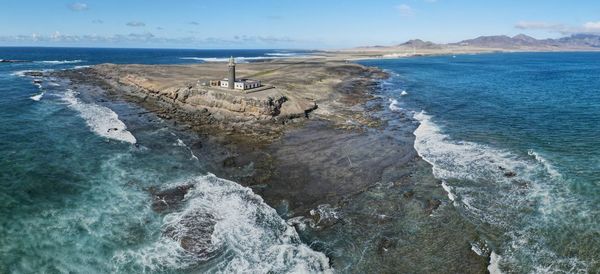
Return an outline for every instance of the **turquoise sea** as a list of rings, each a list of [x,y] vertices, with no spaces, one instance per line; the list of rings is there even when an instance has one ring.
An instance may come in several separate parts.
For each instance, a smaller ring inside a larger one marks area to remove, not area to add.
[[[171,273],[236,272],[259,273],[312,272],[325,270],[329,267],[327,258],[301,242],[296,231],[249,189],[210,174],[190,148],[193,137],[175,129],[157,117],[146,113],[140,119],[137,114],[147,112],[124,102],[99,101],[69,89],[61,79],[44,78],[42,83],[34,83],[32,78],[23,76],[26,71],[71,69],[105,62],[124,63],[176,64],[219,60],[233,55],[242,57],[239,62],[299,54],[285,51],[259,50],[237,50],[215,51],[181,50],[82,49],[38,48],[0,48],[0,58],[31,61],[22,63],[0,63],[0,273]],[[152,191],[194,185],[181,209],[158,213],[152,209]],[[212,242],[210,249],[190,253],[178,244],[191,238],[200,241],[208,239]]]
[[[389,101],[389,110],[414,117],[420,124],[415,133],[415,146],[420,156],[432,165],[435,176],[443,181],[442,185],[456,209],[476,227],[482,240],[472,243],[474,252],[491,254],[491,265],[489,269],[512,273],[600,273],[600,53],[504,53],[491,54],[447,56],[365,61],[361,63],[386,69],[394,76],[383,85],[383,94]]]
[[[0,273],[201,273],[205,272],[298,273],[330,271],[330,258],[303,242],[297,231],[249,189],[210,174],[198,155],[193,154],[194,137],[135,106],[121,101],[104,101],[69,89],[63,79],[45,78],[39,84],[24,75],[26,71],[71,69],[102,63],[180,64],[220,60],[232,55],[244,57],[237,61],[253,61],[284,56],[302,55],[307,52],[264,50],[212,50],[21,48],[0,48],[0,59],[28,60],[23,63],[0,63]],[[451,206],[458,214],[446,215],[472,224],[477,235],[471,243],[471,252],[490,259],[489,271],[496,273],[600,273],[600,80],[600,53],[505,53],[359,61],[364,64],[387,70],[392,77],[382,82],[377,101],[386,104],[385,119],[414,119],[415,150],[427,162],[448,198],[442,206]],[[151,191],[194,185],[181,208],[161,213],[153,211]],[[179,244],[185,235],[192,235],[200,241],[210,237],[213,246],[197,253],[186,252]],[[426,249],[419,241],[406,250]],[[366,198],[351,205],[357,207],[372,202]],[[355,254],[341,254],[348,257],[363,259],[359,249]],[[415,273],[419,269],[402,269],[398,272]],[[378,258],[369,258],[369,265],[376,265]],[[443,264],[432,268],[442,272]]]

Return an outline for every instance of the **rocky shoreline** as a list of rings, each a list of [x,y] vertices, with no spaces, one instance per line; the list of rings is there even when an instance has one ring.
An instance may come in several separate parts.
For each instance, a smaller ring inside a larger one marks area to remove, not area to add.
[[[382,267],[390,271],[423,265],[442,259],[448,262],[448,272],[484,273],[489,260],[472,252],[470,243],[477,240],[473,233],[456,234],[456,227],[470,227],[466,222],[461,222],[447,200],[438,180],[431,175],[430,166],[421,159],[413,148],[415,121],[406,115],[389,119],[379,116],[383,103],[375,97],[381,80],[387,77],[386,73],[378,69],[345,62],[308,59],[267,63],[244,64],[242,73],[260,76],[279,88],[281,97],[267,96],[231,96],[206,92],[192,80],[179,78],[174,82],[160,81],[182,72],[208,79],[219,73],[222,64],[174,66],[103,65],[82,69],[57,72],[53,75],[69,79],[73,88],[92,86],[101,87],[109,97],[132,102],[177,126],[195,133],[199,138],[190,146],[209,172],[251,188],[293,226],[313,249],[323,252],[330,258],[333,267],[342,271],[373,271]],[[162,192],[150,191],[156,212],[167,210],[160,202],[167,200],[176,205],[189,189],[183,187]],[[415,243],[409,244],[405,239],[429,245],[422,250],[415,249]],[[186,241],[186,247],[193,251],[202,248]],[[207,98],[217,98],[221,103],[202,101]],[[416,231],[408,225],[420,227]]]

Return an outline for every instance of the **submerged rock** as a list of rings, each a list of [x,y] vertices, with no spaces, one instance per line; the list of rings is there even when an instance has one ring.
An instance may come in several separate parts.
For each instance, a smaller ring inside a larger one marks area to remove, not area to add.
[[[173,210],[178,208],[181,204],[189,190],[194,186],[190,184],[188,185],[183,185],[170,189],[159,191],[152,189],[150,191],[153,196],[152,207],[154,211],[161,213]]]
[[[517,176],[516,172],[510,171],[506,172],[504,174],[505,177],[510,178]]]
[[[213,215],[200,211],[193,211],[185,215],[184,215],[175,223],[167,225],[163,231],[163,235],[179,242],[181,247],[185,250],[191,253],[199,259],[204,260],[211,258],[218,249],[212,242],[212,236],[216,222]]]
[[[432,214],[433,212],[434,211],[438,209],[441,204],[441,201],[437,199],[429,199],[428,198],[427,203],[425,206],[425,210],[427,213],[428,214]]]
[[[32,77],[40,77],[44,76],[43,72],[39,71],[27,71],[29,72],[25,72],[24,75]]]

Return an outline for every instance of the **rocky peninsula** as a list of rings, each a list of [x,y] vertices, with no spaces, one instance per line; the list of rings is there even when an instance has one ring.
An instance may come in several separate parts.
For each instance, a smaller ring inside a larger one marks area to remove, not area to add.
[[[238,76],[261,80],[266,87],[244,92],[210,87],[205,84],[208,80],[223,78],[226,70],[225,63],[208,63],[188,65],[124,65],[104,64],[82,69],[55,72],[54,76],[69,79],[72,88],[84,93],[88,90],[101,90],[102,96],[92,100],[122,100],[139,106],[147,111],[137,116],[156,115],[173,126],[197,135],[190,147],[209,172],[252,188],[291,225],[295,226],[304,241],[314,249],[323,252],[329,257],[334,268],[363,272],[394,270],[440,260],[448,262],[448,272],[482,272],[488,266],[488,259],[471,252],[471,242],[477,241],[475,233],[459,233],[455,231],[474,231],[469,223],[452,221],[458,212],[451,207],[439,182],[430,172],[431,167],[418,156],[413,146],[416,122],[406,114],[397,114],[390,121],[382,112],[385,102],[376,96],[381,82],[389,75],[383,71],[330,56],[326,57],[280,59],[238,65]],[[170,209],[162,203],[169,200],[169,205],[177,206],[190,188],[179,187],[164,191],[150,190],[149,195],[156,211],[160,213]],[[203,250],[206,240],[182,242],[189,251]],[[426,249],[416,251],[414,242],[427,242]]]

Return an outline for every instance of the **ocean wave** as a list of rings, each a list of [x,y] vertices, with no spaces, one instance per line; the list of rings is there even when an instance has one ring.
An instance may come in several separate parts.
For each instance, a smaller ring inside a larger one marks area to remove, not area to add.
[[[199,160],[197,156],[193,153],[193,150],[184,143],[181,139],[177,138],[177,139],[176,143],[173,144],[174,146],[183,147],[187,149],[190,153],[191,155],[191,159],[198,160]],[[171,133],[171,134],[175,136],[175,134]]]
[[[547,159],[532,149],[531,149],[529,150],[528,151],[528,155],[532,156],[537,161],[542,164],[551,176],[555,178],[561,178],[561,174],[556,169]]]
[[[295,53],[266,53],[265,55],[270,56],[285,57],[296,56],[299,54]]]
[[[278,59],[285,58],[299,58],[304,56],[302,55],[298,55],[294,53],[267,53],[266,56],[244,57],[235,57],[236,63],[248,63],[253,61]],[[230,58],[228,57],[221,58],[215,57],[181,57],[178,59],[187,60],[193,60],[205,62],[228,62]]]
[[[229,57],[225,58],[207,57],[180,57],[180,59],[185,60],[193,60],[207,62],[227,62],[229,61]],[[252,61],[265,60],[269,60],[277,58],[278,57],[259,56],[257,57],[236,57],[235,59],[236,63],[248,63]]]
[[[51,60],[49,61],[36,61],[39,63],[49,64],[53,65],[66,64],[72,64],[84,62],[83,60]]]
[[[473,142],[454,140],[432,121],[432,117],[424,112],[414,114],[414,118],[421,123],[414,133],[415,139],[414,146],[421,158],[430,163],[435,177],[443,180],[442,186],[455,206],[476,224],[483,223],[501,231],[507,239],[495,244],[495,248],[489,251],[492,257],[489,272],[496,273],[504,266],[526,272],[538,272],[533,269],[561,269],[570,272],[584,272],[587,266],[585,262],[575,257],[566,256],[558,247],[549,245],[552,240],[546,239],[547,229],[561,225],[561,230],[572,226],[568,220],[574,221],[584,202],[574,198],[557,170],[553,168],[549,161],[533,151],[527,152],[532,158],[506,150]]]
[[[40,101],[45,93],[46,92],[42,92],[40,93],[32,96],[29,98],[35,101]]]
[[[26,75],[27,73],[36,72],[40,72],[44,73],[54,71],[51,69],[45,69],[41,70],[24,70],[16,71],[10,74],[10,75],[15,76],[21,77],[25,77],[28,75]]]
[[[250,189],[212,175],[193,178],[172,184],[168,187],[193,185],[184,198],[185,205],[183,210],[167,214],[163,220],[163,234],[158,241],[140,248],[118,252],[114,257],[115,265],[138,265],[145,271],[185,270],[193,267],[200,272],[221,273],[302,273],[331,272],[328,259],[324,254],[314,251],[302,243],[296,231],[283,220],[279,216],[274,209],[265,204],[261,197],[253,193]],[[186,238],[186,250],[181,246]]]
[[[387,100],[390,102],[389,109],[392,111],[397,112],[402,110],[401,106],[400,108],[399,106],[399,102],[395,99],[391,98]]]
[[[84,103],[76,97],[76,92],[68,88],[64,95],[64,100],[69,103],[69,107],[79,112],[81,116],[92,131],[100,136],[107,138],[135,144],[137,142],[135,137],[128,131],[126,126],[119,118],[115,112],[106,107],[90,103]]]

